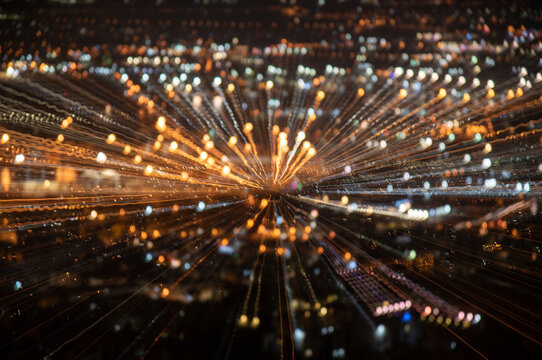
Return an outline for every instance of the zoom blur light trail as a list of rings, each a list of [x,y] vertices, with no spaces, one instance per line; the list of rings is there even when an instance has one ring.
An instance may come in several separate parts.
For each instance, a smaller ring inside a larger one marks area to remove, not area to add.
[[[513,301],[514,285],[540,294],[540,204],[542,185],[542,77],[534,59],[542,52],[539,45],[530,48],[517,38],[540,42],[541,31],[505,26],[508,36],[490,37],[483,25],[475,33],[488,41],[465,46],[452,33],[418,32],[412,46],[397,38],[363,36],[359,26],[399,26],[392,15],[379,20],[369,17],[340,25],[354,56],[345,64],[329,53],[328,42],[306,42],[288,38],[262,46],[243,43],[243,35],[221,43],[201,39],[153,46],[117,43],[115,47],[47,48],[47,56],[35,56],[30,51],[4,52],[0,78],[0,179],[3,192],[0,201],[2,261],[1,283],[2,316],[18,317],[34,301],[55,304],[51,296],[74,286],[76,299],[34,322],[26,321],[0,343],[1,349],[13,349],[83,303],[94,309],[100,298],[105,309],[97,315],[69,318],[69,332],[52,333],[40,349],[29,350],[41,356],[80,356],[100,342],[106,333],[151,301],[158,299],[168,302],[137,335],[132,336],[120,356],[151,354],[161,343],[160,336],[171,331],[202,286],[227,259],[235,259],[237,276],[245,276],[242,299],[232,312],[231,327],[255,331],[279,321],[273,332],[283,357],[307,353],[302,322],[309,318],[329,319],[338,306],[333,296],[326,296],[313,264],[327,270],[340,292],[347,294],[380,342],[385,334],[381,323],[395,319],[410,323],[412,317],[446,329],[481,356],[480,345],[462,338],[462,331],[488,318],[541,347],[540,314],[525,301]],[[124,259],[135,257],[146,266],[112,286],[90,274],[117,268],[129,272]],[[517,65],[490,70],[491,55],[480,61],[483,51],[494,51],[518,60]],[[378,48],[400,54],[377,62]],[[272,315],[263,310],[273,281]],[[317,28],[318,18],[306,15],[301,23]],[[115,304],[104,305],[111,291],[116,292]],[[286,22],[299,26],[299,18],[286,16]],[[327,54],[315,62],[312,53]],[[107,66],[102,59],[114,57]]]

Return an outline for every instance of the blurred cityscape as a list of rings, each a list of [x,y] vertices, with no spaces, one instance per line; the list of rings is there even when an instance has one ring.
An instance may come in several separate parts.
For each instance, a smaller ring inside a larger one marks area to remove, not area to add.
[[[170,359],[270,359],[281,358],[332,359],[444,359],[473,358],[542,359],[541,191],[542,187],[542,10],[537,1],[357,1],[124,1],[1,1],[0,7],[0,352],[5,359]]]

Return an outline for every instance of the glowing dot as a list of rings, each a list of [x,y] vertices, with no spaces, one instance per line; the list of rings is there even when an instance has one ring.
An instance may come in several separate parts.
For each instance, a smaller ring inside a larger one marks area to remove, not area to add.
[[[163,288],[162,292],[162,296],[165,297],[167,297],[170,293],[169,289],[167,288]]]
[[[247,315],[243,314],[239,317],[239,321],[238,322],[240,326],[246,326],[248,322],[248,318]]]
[[[375,337],[378,339],[383,339],[386,333],[386,328],[383,324],[379,324],[376,329],[375,332]]]
[[[137,164],[141,163],[142,159],[142,158],[140,155],[136,155],[134,158],[134,163]]]
[[[323,90],[322,92],[321,90],[317,92],[317,100],[320,101],[324,99],[325,98],[325,94]]]
[[[17,280],[14,285],[13,287],[15,291],[17,291],[22,288],[22,282]]]
[[[109,144],[113,144],[115,142],[116,138],[115,134],[109,134],[106,141]]]
[[[199,201],[197,206],[197,210],[201,212],[202,211],[204,210],[206,206],[204,202],[203,201]]]
[[[442,99],[443,98],[447,95],[447,93],[445,89],[443,88],[442,87],[439,91],[438,96],[438,98]]]
[[[63,142],[64,141],[64,137],[63,134],[59,134],[57,137],[57,141],[59,142]]]
[[[484,153],[486,153],[486,154],[492,151],[492,145],[490,143],[486,143],[485,147],[484,148]]]
[[[430,306],[426,306],[424,309],[423,315],[424,314],[425,316],[429,316],[427,315],[431,314],[432,309],[431,308]]]
[[[4,133],[1,138],[0,140],[1,144],[4,144],[8,142],[10,138],[9,134],[5,133]]]
[[[326,307],[321,307],[320,310],[320,315],[323,316],[327,315],[328,312]]]
[[[22,154],[17,154],[15,157],[14,162],[17,164],[23,163],[25,159],[25,156]]]
[[[97,218],[98,216],[98,214],[96,210],[92,210],[90,214],[89,219],[93,220]]]
[[[161,116],[157,119],[156,124],[156,129],[161,132],[165,131],[166,129],[166,118],[163,116]]]
[[[102,152],[98,152],[97,156],[96,157],[96,161],[101,164],[105,163],[107,159],[107,156]]]
[[[349,201],[349,199],[345,194],[341,199],[341,204],[343,205],[347,205]]]
[[[222,170],[223,175],[227,175],[229,174],[231,170],[229,166],[224,166]]]
[[[230,146],[234,146],[237,142],[237,138],[234,136],[230,137],[230,138],[228,142]]]
[[[178,149],[178,143],[176,141],[172,141],[170,144],[169,149],[170,151],[174,151]]]
[[[405,98],[408,94],[406,89],[401,89],[399,93],[399,97],[401,98]]]
[[[145,209],[145,213],[146,215],[150,215],[151,214],[153,210],[151,206],[149,205],[147,205]]]
[[[148,165],[146,166],[144,171],[145,175],[149,175],[153,173],[154,169],[153,169],[152,165]]]
[[[124,148],[123,153],[127,155],[128,155],[132,150],[130,145],[126,145]]]
[[[209,141],[205,143],[205,146],[204,144],[205,149],[210,150],[214,147],[214,143],[213,141]]]

